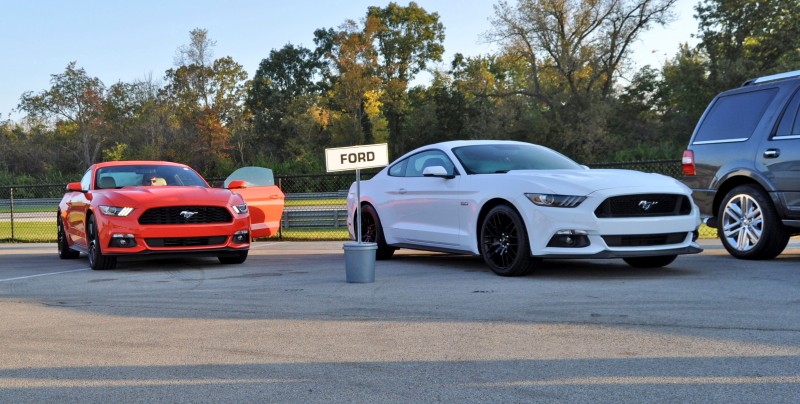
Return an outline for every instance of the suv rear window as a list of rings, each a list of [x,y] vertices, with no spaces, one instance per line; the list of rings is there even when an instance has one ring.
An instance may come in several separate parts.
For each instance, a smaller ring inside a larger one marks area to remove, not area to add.
[[[700,126],[693,142],[695,144],[711,143],[731,141],[743,141],[749,139],[753,133],[767,107],[774,97],[778,90],[773,88],[763,90],[720,96],[713,105]]]

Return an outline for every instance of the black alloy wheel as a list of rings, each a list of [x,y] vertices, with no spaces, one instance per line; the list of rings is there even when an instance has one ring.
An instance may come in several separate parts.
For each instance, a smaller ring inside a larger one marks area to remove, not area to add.
[[[537,260],[530,256],[530,249],[527,232],[523,221],[519,214],[511,207],[507,205],[498,205],[490,210],[483,220],[480,231],[480,248],[483,259],[493,272],[502,276],[520,276],[530,274]]]
[[[77,251],[73,250],[69,247],[66,234],[61,217],[60,211],[58,212],[57,223],[57,238],[58,254],[61,259],[75,259],[79,257],[80,253]]]
[[[387,245],[385,240],[381,223],[376,210],[372,205],[367,204],[362,206],[361,211],[361,242],[377,243],[376,260],[387,260],[392,257],[396,249]]]
[[[116,257],[103,255],[100,244],[99,235],[97,229],[96,221],[94,216],[90,216],[87,228],[87,236],[89,240],[89,245],[88,258],[91,269],[96,270],[100,270],[113,269],[116,265]]]

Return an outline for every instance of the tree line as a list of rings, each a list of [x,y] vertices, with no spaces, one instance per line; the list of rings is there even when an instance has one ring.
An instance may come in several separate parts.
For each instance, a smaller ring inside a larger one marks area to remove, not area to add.
[[[757,76],[800,69],[800,13],[795,0],[702,0],[694,7],[698,27],[696,47],[683,44],[661,65],[634,69],[631,47],[647,29],[672,22],[675,0],[522,0],[497,2],[487,39],[500,45],[497,53],[475,56],[456,54],[445,69],[431,71],[430,66],[443,60],[445,29],[437,14],[415,4],[369,7],[362,19],[345,21],[336,28],[318,28],[314,33],[314,49],[288,44],[265,55],[253,77],[229,56],[214,59],[215,42],[204,28],[191,31],[189,43],[178,47],[175,65],[159,79],[151,77],[106,85],[72,61],[62,73],[52,74],[49,89],[22,93],[17,110],[25,116],[21,119],[0,121],[0,184],[72,180],[95,161],[132,159],[169,160],[189,164],[208,177],[224,176],[239,165],[264,165],[281,174],[324,172],[324,148],[388,142],[391,159],[424,144],[453,139],[516,139],[546,145],[585,163],[679,157],[700,115],[714,94]],[[428,85],[412,84],[424,70],[433,75]]]

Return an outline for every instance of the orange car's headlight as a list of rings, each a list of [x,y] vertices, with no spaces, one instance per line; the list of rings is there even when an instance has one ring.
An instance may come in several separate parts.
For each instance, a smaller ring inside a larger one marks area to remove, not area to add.
[[[235,213],[240,214],[247,214],[248,212],[248,208],[246,204],[240,204],[238,205],[233,205],[232,208]]]
[[[129,215],[133,212],[134,208],[130,207],[121,207],[101,205],[99,210],[105,215],[110,216],[125,217]]]

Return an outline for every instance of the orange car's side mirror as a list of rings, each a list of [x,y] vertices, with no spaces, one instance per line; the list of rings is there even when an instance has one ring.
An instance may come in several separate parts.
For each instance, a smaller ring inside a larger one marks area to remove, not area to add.
[[[229,184],[227,188],[230,189],[235,189],[246,188],[247,186],[247,182],[243,180],[234,180],[229,183]]]
[[[67,191],[76,192],[83,192],[82,187],[80,182],[70,182],[72,183],[68,183],[66,187]]]

